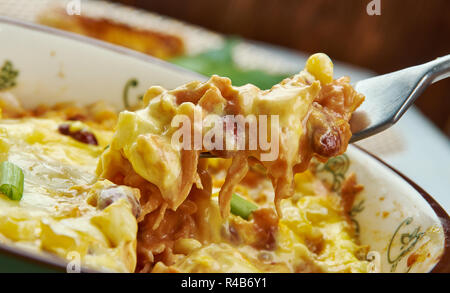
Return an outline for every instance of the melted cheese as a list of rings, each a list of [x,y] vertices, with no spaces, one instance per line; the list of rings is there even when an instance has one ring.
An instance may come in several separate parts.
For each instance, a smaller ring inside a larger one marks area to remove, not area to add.
[[[2,161],[8,160],[21,168],[25,176],[24,194],[20,201],[13,201],[0,194],[0,240],[6,242],[12,242],[20,246],[40,252],[50,252],[65,258],[72,252],[79,253],[82,263],[92,268],[122,272],[133,272],[136,262],[136,244],[137,222],[131,211],[130,203],[124,199],[118,200],[102,210],[88,203],[87,198],[113,184],[107,181],[96,182],[95,170],[98,158],[111,136],[110,132],[93,130],[100,142],[99,146],[88,145],[58,133],[58,126],[62,121],[50,119],[31,119],[4,120],[0,121],[0,155]]]
[[[233,189],[246,174],[248,170],[249,158],[256,159],[267,169],[275,191],[275,206],[281,215],[280,200],[293,195],[292,185],[294,174],[306,170],[309,162],[314,155],[328,158],[344,152],[351,135],[348,122],[353,112],[365,98],[353,91],[346,78],[333,81],[333,65],[329,57],[323,54],[317,54],[309,57],[305,70],[264,91],[251,84],[239,87],[232,86],[230,79],[213,75],[208,82],[192,82],[172,90],[166,90],[157,86],[150,88],[144,97],[145,108],[134,112],[125,111],[120,114],[119,120],[111,146],[102,157],[97,171],[100,176],[111,179],[115,176],[118,165],[130,164],[135,172],[144,179],[158,187],[166,207],[175,211],[186,199],[194,183],[201,188],[197,168],[200,151],[211,151],[219,156],[234,157],[219,195],[219,202],[224,219],[229,215],[229,205]],[[227,129],[225,134],[214,134],[215,140],[222,141],[217,149],[210,149],[204,143],[211,129],[223,129],[230,119],[237,119],[237,116],[253,121],[258,133],[258,141],[253,147],[249,147],[251,137],[244,128],[241,133],[234,129]],[[240,135],[245,136],[243,149],[239,149],[236,144],[230,148],[230,142],[237,140]],[[188,123],[187,129],[180,137],[183,141],[174,139]],[[211,115],[215,115],[214,123],[210,123]],[[265,144],[270,143],[271,150],[267,150]],[[268,139],[262,138],[264,131]]]
[[[170,271],[187,272],[205,272],[209,273],[226,272],[367,272],[369,262],[357,258],[363,248],[356,243],[353,228],[344,213],[339,196],[333,193],[319,194],[312,186],[320,184],[310,171],[296,175],[296,184],[294,197],[281,201],[282,216],[278,222],[275,240],[275,246],[273,250],[258,249],[250,244],[255,238],[253,226],[249,226],[248,222],[237,216],[231,215],[229,219],[229,225],[233,226],[240,238],[238,243],[232,241],[221,232],[227,226],[222,224],[211,224],[221,222],[217,201],[213,199],[208,210],[208,225],[203,226],[200,238],[204,245],[193,249],[169,268],[160,263],[154,268],[153,272],[166,272]],[[256,199],[262,192],[269,196],[263,201],[270,204],[274,195],[267,179],[259,177],[256,183],[258,192],[252,192],[252,188],[246,183],[237,185],[241,195],[246,194],[249,200]],[[220,186],[223,174],[215,177],[215,180]],[[218,165],[217,161],[213,160],[213,164]],[[218,234],[222,236],[209,237]]]
[[[60,114],[57,110],[47,119],[23,118],[19,120],[0,120],[0,161],[9,161],[19,166],[25,174],[25,188],[22,200],[15,202],[0,194],[0,241],[13,243],[41,253],[48,252],[64,257],[77,252],[83,264],[94,268],[122,272],[289,272],[366,272],[368,263],[358,256],[363,249],[357,243],[353,227],[338,195],[328,190],[307,167],[313,156],[325,159],[344,152],[351,134],[348,119],[364,98],[352,89],[347,78],[333,80],[333,66],[327,55],[317,54],[308,59],[305,70],[264,92],[254,86],[232,87],[230,79],[214,76],[207,83],[193,82],[173,90],[151,87],[144,97],[145,108],[134,112],[125,111],[120,114],[115,133],[77,122],[71,124],[67,131],[79,131],[88,128],[97,138],[98,146],[85,144],[58,132]],[[272,161],[263,160],[266,151],[260,146],[255,150],[215,152],[232,160],[199,160],[200,149],[191,146],[189,151],[171,141],[178,128],[171,123],[176,114],[185,114],[192,123],[189,131],[202,137],[210,128],[203,126],[206,115],[215,114],[225,122],[227,115],[279,115],[279,157]],[[228,213],[232,191],[259,205],[248,221]]]

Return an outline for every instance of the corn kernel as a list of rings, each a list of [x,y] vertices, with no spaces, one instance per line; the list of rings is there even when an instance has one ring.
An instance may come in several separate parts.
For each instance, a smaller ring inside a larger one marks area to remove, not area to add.
[[[306,64],[306,70],[310,73],[318,80],[323,84],[327,84],[333,82],[333,64],[330,58],[326,54],[322,53],[318,53],[309,57]]]
[[[200,242],[194,239],[187,238],[183,238],[177,240],[174,245],[174,253],[182,254],[186,254],[186,255],[195,250],[198,249],[202,246]]]

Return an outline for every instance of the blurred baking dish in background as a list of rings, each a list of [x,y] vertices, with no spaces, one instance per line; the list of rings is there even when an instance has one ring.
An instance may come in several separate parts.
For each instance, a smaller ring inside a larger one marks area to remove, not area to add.
[[[91,37],[122,46],[154,56],[161,59],[169,59],[184,54],[185,50],[183,40],[179,37],[175,35],[158,31],[153,31],[149,29],[140,29],[108,19],[90,17],[82,15],[78,15],[68,16],[65,10],[61,8],[55,8],[44,11],[38,18],[38,22],[45,25],[72,32]]]

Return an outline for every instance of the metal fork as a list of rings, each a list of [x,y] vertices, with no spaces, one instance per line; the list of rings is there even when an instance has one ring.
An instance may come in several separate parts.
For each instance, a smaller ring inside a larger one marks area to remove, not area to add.
[[[355,90],[365,95],[365,100],[352,117],[350,123],[353,134],[350,141],[352,143],[376,134],[394,125],[414,102],[424,91],[429,85],[440,80],[450,77],[450,54],[430,62],[391,73],[374,77],[357,82],[354,86]],[[209,153],[202,153],[200,158],[210,158],[215,156]]]
[[[376,134],[394,125],[429,85],[440,80],[450,77],[450,54],[430,62],[391,73],[371,78],[357,82],[353,87],[359,92],[365,95],[366,99],[353,115],[350,123],[353,135],[350,141],[352,143]]]

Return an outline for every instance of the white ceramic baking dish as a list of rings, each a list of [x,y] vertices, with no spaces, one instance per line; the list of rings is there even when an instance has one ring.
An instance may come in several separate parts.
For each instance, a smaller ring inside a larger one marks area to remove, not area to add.
[[[205,80],[205,77],[142,54],[127,49],[84,37],[41,26],[0,18],[0,67],[7,59],[19,73],[15,81],[16,85],[11,90],[16,96],[21,98],[26,107],[33,107],[42,102],[49,104],[64,101],[78,101],[82,103],[89,103],[101,99],[109,102],[120,108],[124,108],[124,99],[132,103],[152,85],[160,85],[166,88],[173,88],[191,80]],[[378,159],[359,148],[350,146],[346,154],[331,160],[320,168],[320,176],[338,188],[347,173],[356,172],[358,181],[366,187],[358,196],[350,216],[357,225],[361,243],[369,245],[374,269],[381,272],[450,272],[449,231],[449,218],[445,211],[422,189],[402,175]],[[66,266],[65,262],[50,255],[35,255],[15,247],[0,244],[0,271],[41,271],[64,270]]]

